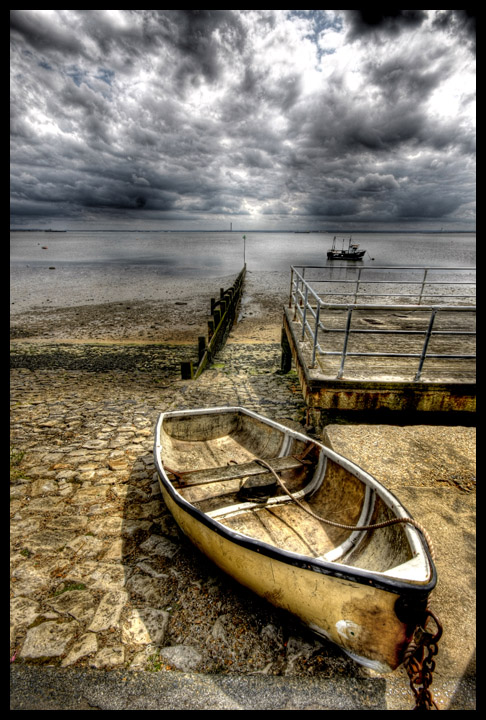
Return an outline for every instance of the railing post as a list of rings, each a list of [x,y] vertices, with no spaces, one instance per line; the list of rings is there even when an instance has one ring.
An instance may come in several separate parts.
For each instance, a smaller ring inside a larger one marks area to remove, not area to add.
[[[426,284],[426,280],[428,271],[428,267],[424,269],[424,274],[421,287],[419,298],[418,305],[421,305],[422,298],[425,284]]]
[[[301,340],[304,340],[305,336],[306,322],[306,317],[308,301],[308,287],[306,283],[305,290],[305,296],[304,303],[303,318],[302,335]]]
[[[295,283],[294,292],[294,311],[293,320],[295,321],[297,317],[297,311],[299,299],[298,294],[299,296],[299,289],[300,275],[297,275],[297,279]]]
[[[347,320],[346,325],[344,342],[341,363],[341,365],[337,375],[338,380],[343,376],[344,367],[347,351],[348,342],[350,330],[353,308],[348,308]]]
[[[305,281],[305,268],[304,266],[301,270],[301,278],[302,290],[304,289]],[[300,297],[299,303],[302,308],[302,300]]]
[[[315,368],[316,351],[319,325],[320,309],[321,305],[320,301],[317,302],[316,313],[315,326],[313,343],[312,358],[311,364],[310,368]]]
[[[432,332],[432,329],[438,308],[434,308],[431,314],[421,355],[417,372],[415,378],[416,382],[420,380],[423,366],[427,351],[428,346]]]

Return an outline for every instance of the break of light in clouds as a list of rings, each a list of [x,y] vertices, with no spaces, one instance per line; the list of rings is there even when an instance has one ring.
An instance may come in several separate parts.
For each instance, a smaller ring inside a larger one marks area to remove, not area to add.
[[[402,10],[385,12],[352,10],[11,10],[11,227],[211,229],[277,229],[376,228],[475,229],[475,11],[445,10]]]

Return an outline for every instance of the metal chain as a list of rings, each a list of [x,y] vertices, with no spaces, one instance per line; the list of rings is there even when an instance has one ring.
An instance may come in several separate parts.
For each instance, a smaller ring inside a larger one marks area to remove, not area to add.
[[[410,686],[415,698],[416,704],[414,710],[435,710],[439,709],[433,698],[429,688],[432,682],[435,665],[434,657],[438,651],[438,642],[442,634],[443,629],[438,617],[427,607],[424,628],[418,628],[414,639],[410,644],[405,654],[404,665],[410,680]],[[434,621],[438,630],[435,635],[427,631],[426,627],[431,617]]]

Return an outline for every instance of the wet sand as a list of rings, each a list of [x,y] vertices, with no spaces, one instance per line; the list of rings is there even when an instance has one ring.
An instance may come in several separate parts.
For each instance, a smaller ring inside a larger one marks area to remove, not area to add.
[[[138,288],[114,278],[101,287],[95,274],[90,281],[85,277],[75,279],[44,270],[13,280],[11,291],[11,337],[17,339],[27,338],[54,341],[87,341],[171,343],[196,343],[198,335],[207,335],[207,322],[210,316],[210,299],[219,296],[220,288],[229,288],[237,275],[211,278],[168,278],[158,279],[150,273],[145,274]],[[288,300],[290,273],[247,271],[238,319],[229,342],[279,342],[283,304]]]

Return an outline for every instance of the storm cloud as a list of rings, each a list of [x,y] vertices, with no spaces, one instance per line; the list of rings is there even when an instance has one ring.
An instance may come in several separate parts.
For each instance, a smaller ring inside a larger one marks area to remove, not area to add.
[[[409,11],[175,10],[11,10],[11,226],[16,227],[78,227],[215,228],[281,229],[342,227],[357,228],[401,227],[475,229],[475,19],[473,11],[413,10]]]

